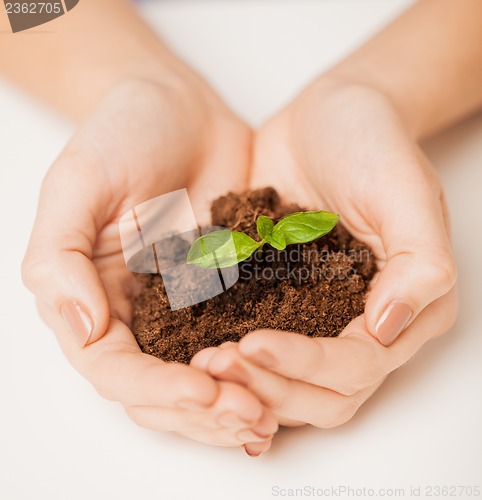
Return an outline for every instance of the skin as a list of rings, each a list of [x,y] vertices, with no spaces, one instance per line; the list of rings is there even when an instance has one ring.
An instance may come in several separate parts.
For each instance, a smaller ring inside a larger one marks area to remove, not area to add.
[[[130,330],[133,280],[125,265],[118,234],[118,220],[129,208],[158,195],[160,185],[167,192],[187,186],[195,203],[199,189],[214,182],[210,175],[217,176],[234,152],[239,160],[239,173],[245,169],[243,153],[249,140],[249,131],[222,109],[211,108],[187,91],[180,95],[178,90],[143,81],[128,81],[118,85],[110,92],[76,134],[50,170],[42,187],[37,218],[28,251],[23,270],[24,280],[36,294],[41,315],[55,333],[68,359],[94,386],[103,397],[121,402],[131,419],[140,425],[155,430],[172,430],[206,443],[229,446],[240,445],[248,440],[265,442],[277,429],[278,425],[270,410],[264,408],[250,392],[236,384],[215,380],[207,374],[188,366],[165,363],[141,352]],[[80,346],[59,315],[65,297],[74,297],[87,307],[94,319],[95,330],[87,348]],[[147,130],[140,139],[136,133],[139,122],[145,124]],[[181,114],[180,100],[189,104],[189,116]],[[226,151],[210,149],[209,145],[220,142],[225,145]],[[58,206],[69,206],[69,211],[58,210]],[[235,180],[241,184],[245,181],[241,176]],[[195,105],[200,105],[196,120]]]
[[[322,207],[342,214],[342,221],[355,236],[370,245],[377,258],[379,272],[375,278],[366,305],[365,314],[351,322],[337,339],[311,339],[291,333],[260,331],[249,334],[236,346],[205,350],[193,358],[192,365],[205,370],[223,380],[236,381],[253,391],[266,405],[274,410],[282,425],[311,425],[328,428],[346,423],[382,383],[388,374],[406,362],[429,340],[447,331],[455,320],[457,309],[456,270],[450,245],[450,223],[444,195],[436,174],[419,148],[418,141],[482,107],[482,69],[479,63],[482,52],[482,3],[470,0],[461,3],[427,0],[418,4],[340,64],[313,82],[290,104],[262,127],[257,136],[251,185],[271,183],[287,198],[305,205]],[[401,300],[410,305],[414,313],[405,331],[391,346],[385,347],[377,339],[377,322],[386,306],[393,300]],[[270,165],[277,165],[276,178],[269,175]],[[260,451],[257,445],[248,445],[251,454]],[[454,43],[463,37],[467,42]]]
[[[153,430],[171,430],[199,441],[215,445],[236,446],[257,441],[266,450],[279,425],[272,413],[251,393],[237,384],[216,380],[206,373],[189,366],[169,364],[141,353],[128,326],[131,320],[130,298],[133,285],[123,259],[117,225],[121,215],[140,202],[186,186],[200,222],[204,219],[211,198],[219,192],[246,185],[252,133],[224,104],[202,79],[173,56],[138,18],[129,3],[84,1],[60,23],[52,24],[56,37],[17,36],[7,37],[0,59],[10,77],[80,122],[79,129],[50,169],[42,185],[37,216],[22,270],[24,282],[36,296],[40,315],[55,333],[65,354],[73,366],[88,379],[102,396],[120,402],[133,422]],[[61,317],[61,304],[70,298],[82,303],[92,318],[94,326],[88,346],[80,345]],[[84,27],[98,14],[103,22],[93,25],[88,40],[97,49],[87,54],[77,48],[80,41],[84,41]],[[25,70],[37,72],[36,79],[26,78]],[[231,176],[223,176],[226,165],[232,165]],[[71,61],[76,52],[80,56]]]
[[[231,446],[243,444],[252,456],[267,450],[279,424],[333,427],[347,421],[392,371],[409,359],[425,342],[449,329],[457,313],[456,272],[449,241],[449,223],[443,193],[436,175],[418,146],[420,139],[462,118],[482,105],[482,29],[482,4],[477,0],[422,0],[363,47],[309,85],[296,99],[261,128],[255,136],[222,102],[206,83],[172,54],[140,20],[127,2],[83,0],[72,12],[50,24],[56,36],[10,36],[0,46],[0,63],[7,76],[81,123],[78,131],[50,170],[42,186],[38,214],[23,266],[24,281],[36,296],[42,316],[55,333],[68,359],[105,397],[119,401],[137,424],[156,430],[172,430],[202,442]],[[167,364],[141,353],[129,328],[132,284],[122,259],[116,224],[121,214],[146,199],[187,186],[196,211],[204,218],[209,200],[229,189],[273,184],[283,196],[308,206],[337,211],[350,231],[373,248],[380,267],[363,316],[354,320],[337,339],[309,339],[294,333],[252,332],[238,344],[199,352],[189,367]],[[408,329],[388,348],[377,340],[376,323],[392,299],[404,300],[414,311]],[[60,316],[60,304],[70,297],[85,305],[95,324],[89,346],[80,346]],[[90,26],[88,43],[83,35],[86,24]],[[240,428],[257,434],[238,435]]]
[[[221,379],[240,383],[258,395],[263,403],[274,411],[280,423],[286,425],[310,424],[322,428],[330,428],[347,422],[381,384],[388,374],[409,360],[423,344],[446,331],[453,324],[457,309],[455,270],[449,241],[447,212],[441,187],[433,170],[414,141],[408,136],[389,102],[373,90],[358,86],[327,82],[323,94],[319,90],[314,94],[309,90],[266,126],[258,135],[254,168],[256,179],[262,185],[269,176],[268,165],[278,165],[275,186],[285,197],[301,204],[323,207],[342,214],[342,221],[355,236],[370,245],[376,255],[379,271],[368,297],[365,314],[353,320],[337,338],[309,338],[293,333],[262,331],[250,333],[237,344],[222,349],[209,349],[197,354],[191,364]],[[388,348],[376,339],[375,325],[383,309],[395,297],[409,303],[417,314],[403,334]],[[379,120],[370,127],[363,126],[374,112]],[[347,147],[347,137],[356,136],[358,147]],[[258,447],[253,446],[249,449],[254,453]]]

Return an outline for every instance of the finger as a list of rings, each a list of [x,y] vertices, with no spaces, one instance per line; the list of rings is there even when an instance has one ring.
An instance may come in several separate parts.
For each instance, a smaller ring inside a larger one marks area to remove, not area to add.
[[[223,427],[206,415],[189,411],[164,408],[153,406],[127,406],[125,410],[129,418],[138,426],[157,432],[198,432],[202,431],[207,432],[211,430],[218,430]]]
[[[180,434],[205,443],[223,446],[238,446],[246,444],[258,444],[264,447],[269,447],[271,443],[273,436],[278,429],[278,424],[276,419],[270,410],[263,408],[261,416],[257,423],[250,425],[245,422],[239,423],[239,419],[232,420],[232,413],[220,412],[221,416],[216,421],[221,424],[219,428],[207,431],[206,433],[206,429],[196,430],[183,429],[179,431]],[[244,389],[234,384],[224,382],[220,382],[221,386],[226,387],[237,387],[238,390],[245,391],[248,395],[250,393]],[[218,406],[223,406],[221,401]]]
[[[80,176],[80,165],[66,153],[57,162],[44,181],[41,191],[38,212],[26,255],[22,265],[22,275],[25,284],[37,297],[48,304],[64,321],[81,346],[95,341],[103,335],[109,322],[109,309],[107,297],[102,283],[95,267],[91,260],[98,228],[103,222],[101,215],[106,212],[107,193],[98,193],[98,183],[103,184],[101,173],[95,183],[90,177],[86,168]]]
[[[204,371],[208,371],[209,362],[215,355],[215,354],[221,350],[228,350],[235,349],[238,344],[233,342],[227,342],[216,348],[207,348],[197,353],[191,360],[191,366]],[[262,436],[267,434],[274,433],[278,430],[278,424],[276,423],[274,430],[272,427],[275,421],[272,420],[272,415],[270,412],[265,414],[263,418],[259,421],[254,429],[257,432]],[[229,379],[233,382],[244,384],[242,380],[234,378]]]
[[[238,445],[250,441],[264,441],[278,430],[278,425],[274,416],[266,410],[255,396],[237,384],[216,382],[211,376],[204,372],[180,363],[166,363],[154,357],[141,352],[132,334],[126,325],[113,318],[107,333],[97,342],[81,349],[68,333],[61,319],[44,303],[39,303],[39,311],[46,322],[56,334],[59,343],[72,365],[93,384],[99,394],[108,399],[121,402],[125,406],[154,406],[169,409],[178,409],[196,413],[203,412],[213,421],[225,427],[236,428],[242,433],[234,438]],[[164,422],[168,427],[173,424]]]
[[[387,360],[387,354],[384,347],[365,331],[363,317],[350,324],[352,334],[341,338],[310,338],[299,334],[284,332],[261,331],[248,335],[245,341],[240,343],[239,352],[249,360],[258,365],[285,377],[305,382],[332,390],[344,395],[352,395],[383,378],[391,371],[389,365],[392,360]]]
[[[180,434],[205,443],[221,446],[259,445],[263,448],[269,448],[272,442],[273,436],[278,429],[278,424],[271,411],[265,408],[259,422],[252,427],[239,429],[238,426],[233,427],[232,425],[224,424],[221,428],[210,431],[202,430],[193,431],[183,430],[179,432]]]
[[[201,370],[206,370],[208,366],[210,360],[220,348],[214,347],[209,347],[211,348],[206,348],[196,353],[191,360],[190,365]]]
[[[231,342],[227,342],[216,348],[207,348],[197,353],[191,360],[191,366],[204,371],[208,370],[209,362],[216,353],[221,349],[228,349],[237,347],[237,343]],[[271,433],[274,434],[278,429],[278,423],[271,413],[266,411],[264,416],[253,429],[258,435],[263,436]],[[271,440],[268,440],[258,444],[251,449],[248,447],[247,453],[250,454],[250,451],[256,456],[270,448]],[[300,425],[297,421],[294,425]],[[240,382],[234,379],[233,382]],[[273,424],[275,428],[272,428]]]
[[[191,361],[191,365],[199,369],[206,371],[208,368],[209,363],[218,350],[218,348],[208,348],[199,352],[193,357]],[[297,420],[289,419],[285,417],[278,415],[278,421],[280,425],[292,427],[298,427],[306,424],[305,423]],[[311,354],[314,346],[310,345],[310,354]],[[269,332],[277,335],[281,332]],[[295,334],[287,334],[295,336],[299,338],[299,335]],[[236,379],[230,378],[229,379],[234,381]],[[230,343],[234,346],[238,344]],[[238,383],[242,383],[242,381],[238,380]],[[231,373],[230,377],[234,376]],[[264,361],[267,358],[263,358]],[[248,455],[250,453],[247,451]]]
[[[141,352],[134,337],[126,325],[118,320],[112,318],[106,334],[97,342],[82,349],[70,334],[61,318],[46,303],[38,302],[39,312],[46,323],[55,333],[61,347],[69,361],[94,387],[101,395],[107,399],[121,402],[125,406],[158,406],[162,407],[188,409],[209,407],[217,400],[219,388],[217,383],[207,374],[183,364],[175,363],[165,363],[159,359]],[[257,406],[254,410],[254,418],[259,417],[260,411]],[[248,406],[246,414],[252,410]]]
[[[432,179],[426,179],[420,172],[420,165],[405,165],[405,170],[415,170],[411,173],[407,172],[407,181],[403,180],[391,197],[383,202],[383,210],[378,214],[377,221],[386,256],[385,263],[375,284],[368,297],[365,312],[368,329],[384,346],[390,345],[427,305],[448,292],[454,285],[456,278],[456,268],[446,227],[448,223],[444,220],[444,212],[441,201],[441,190],[434,188]],[[410,193],[410,197],[403,196],[403,193]],[[414,184],[413,179],[419,179]]]
[[[357,318],[349,324],[338,338],[311,338],[298,334],[275,331],[258,331],[249,334],[240,341],[239,348],[241,355],[257,365],[280,375],[330,389],[345,395],[351,395],[377,383],[409,359],[430,339],[446,331],[455,319],[457,307],[457,292],[454,287],[448,294],[429,305],[407,329],[397,342],[388,348],[384,347],[370,335],[366,328],[363,316]]]
[[[190,365],[201,370],[206,370],[210,360],[218,350],[223,349],[231,348],[236,346],[239,344],[236,342],[229,341],[222,344],[217,347],[212,347],[206,348],[196,353],[191,360]]]
[[[209,362],[208,372],[221,379],[243,384],[247,388],[255,393],[266,406],[274,411],[277,416],[300,422],[304,422],[322,428],[329,428],[340,425],[351,419],[361,405],[376,389],[382,381],[351,396],[346,396],[339,394],[334,391],[296,380],[292,380],[261,368],[244,359],[236,349],[218,351]]]
[[[179,434],[190,439],[206,444],[215,446],[228,447],[239,447],[245,445],[240,440],[235,437],[230,433],[226,433],[226,431],[222,430],[208,432],[204,431],[198,431],[192,432],[186,431],[182,431],[177,434]],[[272,439],[266,440],[271,444]]]
[[[247,454],[251,457],[257,457],[266,452],[271,448],[272,442],[271,440],[270,440],[258,443],[248,443],[244,445],[244,449]]]
[[[269,410],[261,408],[261,417],[252,419],[252,414],[245,420],[241,418],[237,407],[249,405],[253,397],[248,391],[228,382],[219,382],[219,394],[214,404],[204,409],[200,408],[195,411],[191,411],[179,409],[164,408],[157,406],[127,406],[125,410],[129,417],[138,425],[155,431],[194,432],[216,430],[223,430],[231,433],[235,436],[242,431],[251,431],[256,434],[256,441],[261,441],[271,437],[278,429],[277,421]],[[241,435],[237,440],[244,442]]]

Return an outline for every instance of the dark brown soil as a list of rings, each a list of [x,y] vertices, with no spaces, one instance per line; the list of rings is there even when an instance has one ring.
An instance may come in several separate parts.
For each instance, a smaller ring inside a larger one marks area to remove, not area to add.
[[[206,347],[217,346],[228,341],[237,341],[249,332],[261,328],[291,331],[311,336],[337,336],[350,321],[363,312],[368,285],[375,272],[375,260],[367,246],[354,239],[342,225],[338,224],[331,233],[310,244],[290,246],[280,252],[266,245],[261,255],[255,255],[239,265],[240,278],[236,284],[222,294],[197,305],[175,311],[171,311],[161,276],[157,275],[135,275],[140,283],[140,292],[134,302],[133,332],[142,350],[163,360],[189,363],[194,354]],[[271,187],[238,195],[231,193],[214,201],[212,205],[212,224],[245,232],[256,238],[256,218],[261,214],[269,216],[275,221],[285,215],[303,209],[295,205],[285,206]]]

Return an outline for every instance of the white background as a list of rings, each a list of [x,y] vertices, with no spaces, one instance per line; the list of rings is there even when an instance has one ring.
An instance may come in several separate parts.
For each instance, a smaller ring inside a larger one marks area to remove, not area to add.
[[[31,227],[41,178],[72,132],[70,124],[0,80],[0,219],[1,223],[0,308],[0,500],[155,499],[270,499],[273,486],[293,488],[311,485],[322,488],[341,485],[375,488],[404,488],[408,499],[411,485],[482,485],[482,352],[481,261],[482,114],[432,140],[426,147],[443,180],[453,215],[455,248],[459,266],[461,301],[459,321],[449,334],[425,347],[412,361],[396,372],[347,425],[328,431],[306,428],[279,432],[271,452],[258,459],[250,459],[239,449],[215,449],[169,435],[159,435],[134,427],[116,404],[105,401],[67,364],[49,331],[39,322],[32,298],[20,283],[19,267]],[[256,126],[319,71],[336,61],[410,3],[404,0],[236,1],[147,3],[143,8],[148,18],[178,52],[206,76],[241,115]]]

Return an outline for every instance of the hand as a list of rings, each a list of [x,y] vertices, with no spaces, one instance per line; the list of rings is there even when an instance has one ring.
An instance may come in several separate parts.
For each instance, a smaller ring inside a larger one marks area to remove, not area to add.
[[[37,217],[23,266],[23,280],[36,296],[41,316],[55,332],[61,346],[73,366],[90,381],[101,395],[120,402],[134,421],[146,428],[171,430],[207,443],[232,446],[254,441],[267,448],[277,427],[276,420],[249,391],[233,383],[216,381],[207,374],[188,366],[165,363],[141,352],[130,329],[132,278],[123,260],[117,225],[120,215],[144,201],[182,187],[187,187],[194,205],[200,210],[199,200],[206,202],[216,194],[245,184],[251,135],[250,130],[230,113],[214,94],[197,81],[172,79],[162,84],[134,80],[122,83],[110,91],[53,165],[43,183]]]
[[[392,371],[407,361],[425,342],[447,330],[456,317],[457,299],[455,284],[456,272],[449,241],[449,223],[443,193],[437,177],[415,142],[406,132],[390,102],[376,91],[360,86],[334,83],[322,78],[306,90],[290,105],[261,129],[256,142],[251,181],[253,186],[273,185],[284,198],[311,209],[327,209],[341,214],[341,221],[355,237],[368,244],[374,250],[379,270],[368,298],[364,315],[351,322],[338,338],[309,338],[291,333],[261,331],[248,334],[237,347],[204,350],[193,359],[192,366],[203,369],[222,380],[237,381],[253,391],[266,405],[274,410],[280,422],[289,425],[306,423],[327,428],[346,422]]]

